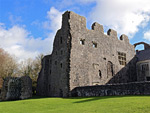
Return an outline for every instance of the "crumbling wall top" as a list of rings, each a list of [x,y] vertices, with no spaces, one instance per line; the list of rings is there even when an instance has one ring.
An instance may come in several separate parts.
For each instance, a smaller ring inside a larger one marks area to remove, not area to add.
[[[124,34],[123,33],[120,37],[120,40],[127,42],[129,42],[128,36]]]
[[[92,30],[99,31],[103,33],[104,33],[104,31],[103,26],[96,22],[95,21],[92,25]]]
[[[62,28],[67,29],[75,29],[75,31],[82,31],[87,30],[86,23],[86,18],[75,13],[71,11],[67,11],[63,14],[62,27]],[[94,22],[91,27],[92,30],[97,32],[102,33],[104,34],[104,30],[103,25],[98,24],[100,23]],[[117,31],[113,30],[114,29],[110,29],[107,31],[107,35],[110,36],[110,37],[115,39],[118,40]],[[129,43],[129,41],[128,36],[127,36],[124,34],[123,33],[120,37],[120,39],[122,42]]]
[[[63,14],[62,27],[62,28],[66,28],[67,26],[68,28],[71,27],[72,27],[76,28],[80,30],[82,29],[86,29],[86,18],[75,13],[71,11],[67,11]],[[68,26],[69,23],[70,26],[68,27]]]
[[[143,44],[144,46],[144,50],[150,49],[150,45],[144,42],[137,42],[139,43],[135,43],[134,46],[135,47],[138,45]]]
[[[111,29],[110,28],[107,32],[107,35],[114,37],[117,37],[117,32],[115,30]]]

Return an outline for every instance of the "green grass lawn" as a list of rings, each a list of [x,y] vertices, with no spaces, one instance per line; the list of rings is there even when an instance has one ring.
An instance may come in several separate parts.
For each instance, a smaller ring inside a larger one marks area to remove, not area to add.
[[[99,97],[79,98],[35,98],[24,100],[14,101],[10,101],[0,102],[0,113],[150,113],[150,96],[108,96],[106,97]]]

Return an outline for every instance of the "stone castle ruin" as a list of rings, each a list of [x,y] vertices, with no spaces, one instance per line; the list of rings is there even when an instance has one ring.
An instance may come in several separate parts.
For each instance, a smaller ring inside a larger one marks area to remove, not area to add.
[[[90,30],[86,28],[86,21],[85,17],[81,16],[70,11],[68,11],[63,14],[62,23],[61,29],[57,31],[53,45],[53,49],[52,54],[44,57],[42,61],[42,68],[38,78],[37,85],[37,94],[43,96],[65,97],[72,96],[93,96],[110,95],[137,94],[133,93],[134,87],[132,86],[136,85],[131,83],[143,81],[145,80],[137,76],[136,64],[138,60],[138,57],[136,57],[135,49],[135,45],[131,45],[127,36],[123,34],[120,37],[120,39],[118,39],[116,30],[110,29],[108,31],[106,36],[104,33],[103,26],[95,22],[92,26]],[[137,83],[139,87],[142,85]],[[145,88],[149,85],[144,85]],[[119,88],[119,90],[116,89]]]
[[[3,100],[3,101],[6,100],[11,100],[26,99],[32,97],[32,81],[30,77],[28,76],[23,76],[21,77],[6,77],[4,80],[2,90],[0,94],[0,101]]]

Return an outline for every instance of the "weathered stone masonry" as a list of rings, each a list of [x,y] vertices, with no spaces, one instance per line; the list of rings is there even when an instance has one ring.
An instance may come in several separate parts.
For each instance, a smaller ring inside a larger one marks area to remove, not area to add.
[[[32,81],[30,77],[28,76],[24,76],[20,77],[6,77],[4,80],[2,90],[0,96],[0,101],[3,100],[13,100],[22,99],[26,99],[32,97]]]
[[[129,38],[125,35],[121,35],[120,39],[118,39],[116,30],[108,29],[107,35],[105,35],[103,30],[103,26],[95,22],[92,26],[92,29],[90,30],[86,28],[86,21],[85,17],[81,16],[70,11],[68,11],[63,14],[62,25],[61,29],[58,30],[55,37],[52,54],[45,56],[42,62],[42,68],[38,78],[37,93],[38,95],[49,96],[59,96],[66,97],[71,95],[71,90],[77,87],[84,86],[102,85],[106,84],[119,83],[124,83],[133,82],[137,80],[136,74],[135,63],[136,63],[134,46],[129,43]]]
[[[95,86],[79,87],[76,88],[72,90],[72,96],[77,97],[75,96],[81,97],[96,96],[107,96],[122,95],[150,95],[150,82],[146,81],[148,82],[138,82],[128,83],[108,85]]]

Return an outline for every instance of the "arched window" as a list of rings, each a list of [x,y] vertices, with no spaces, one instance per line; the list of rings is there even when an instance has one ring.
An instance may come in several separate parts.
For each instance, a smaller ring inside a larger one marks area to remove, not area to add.
[[[107,66],[107,78],[113,76],[114,73],[113,68],[113,63],[110,61],[108,61]]]

